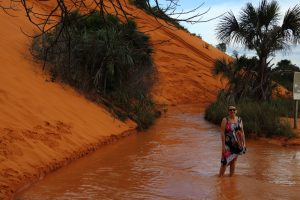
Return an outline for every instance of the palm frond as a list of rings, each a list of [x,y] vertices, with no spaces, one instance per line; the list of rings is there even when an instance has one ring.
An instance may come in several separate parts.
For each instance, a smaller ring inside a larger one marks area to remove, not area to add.
[[[228,12],[221,20],[216,29],[217,34],[217,38],[227,44],[231,42],[231,41],[235,42],[239,42],[243,40],[243,38],[241,34],[241,31],[239,23],[236,18],[232,12]]]
[[[256,10],[251,3],[247,3],[246,7],[244,9],[243,8],[240,16],[241,24],[241,25],[243,28],[244,29],[248,30],[248,31],[252,29],[254,31],[256,30],[258,21],[258,15],[256,11]]]
[[[260,28],[264,27],[267,31],[268,30],[270,25],[273,25],[278,23],[279,17],[279,6],[276,0],[275,2],[274,0],[269,3],[268,4],[267,0],[263,0],[257,9],[259,26]]]
[[[300,41],[300,5],[296,5],[291,9],[288,10],[285,15],[284,18],[282,25],[282,29],[281,32],[286,41],[289,41],[295,43],[293,44],[298,44]]]
[[[217,59],[215,62],[215,63],[212,73],[213,71],[213,75],[225,74],[229,73],[230,69],[229,71],[228,64],[225,59]]]
[[[272,1],[271,3],[267,5],[264,16],[264,23],[267,29],[268,29],[269,25],[273,26],[274,25],[278,24],[278,23],[280,16],[280,8],[277,2],[278,1]]]

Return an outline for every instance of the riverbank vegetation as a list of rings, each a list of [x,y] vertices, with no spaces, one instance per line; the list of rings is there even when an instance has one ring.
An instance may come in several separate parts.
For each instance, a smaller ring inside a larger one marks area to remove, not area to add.
[[[250,3],[247,4],[240,14],[239,19],[236,18],[232,12],[227,13],[221,20],[217,27],[217,35],[220,40],[228,45],[231,42],[242,45],[247,49],[256,51],[256,56],[249,58],[235,54],[233,61],[217,60],[213,72],[216,75],[221,75],[228,80],[228,85],[226,89],[220,92],[217,101],[210,105],[207,109],[205,115],[206,119],[215,123],[220,124],[223,117],[227,116],[228,105],[236,105],[239,111],[239,115],[243,118],[246,134],[255,134],[259,136],[271,136],[278,135],[290,137],[294,135],[288,123],[283,122],[282,117],[291,117],[293,101],[287,96],[283,98],[274,97],[274,91],[277,85],[275,81],[283,83],[290,88],[290,82],[287,82],[285,77],[279,77],[275,74],[280,74],[284,68],[288,70],[289,66],[272,69],[271,61],[276,52],[287,50],[290,44],[298,44],[300,41],[300,4],[289,9],[284,16],[283,22],[279,26],[279,4],[275,1],[270,1],[262,0],[259,6],[255,7]]]
[[[98,103],[104,104],[118,117],[123,120],[130,118],[137,122],[141,129],[147,128],[153,123],[159,112],[156,109],[154,101],[150,97],[150,91],[155,79],[156,70],[151,58],[153,50],[150,45],[148,36],[138,31],[135,22],[130,20],[122,22],[116,17],[112,15],[102,15],[97,12],[90,13],[89,15],[81,15],[77,10],[61,20],[66,20],[51,31],[42,34],[34,39],[32,45],[32,52],[35,57],[46,62],[45,69],[50,72],[53,81],[60,81],[70,85],[78,90],[90,99]]]
[[[228,115],[228,106],[233,105],[237,106],[238,114],[245,121],[244,126],[246,135],[265,136],[278,136],[293,137],[295,136],[289,123],[285,119],[293,117],[294,102],[290,94],[277,95],[277,91],[279,84],[274,81],[283,82],[287,84],[292,84],[288,77],[284,76],[278,76],[281,68],[275,67],[272,73],[270,73],[271,77],[276,77],[271,81],[272,95],[266,100],[262,100],[255,92],[254,87],[257,87],[257,75],[259,72],[255,67],[258,60],[256,57],[248,58],[245,56],[238,56],[236,53],[234,61],[229,62],[222,60],[217,60],[213,69],[213,75],[220,75],[228,80],[227,88],[219,93],[217,100],[208,107],[205,112],[205,119],[219,125],[224,117]],[[299,68],[292,68],[292,71],[288,70],[283,73],[289,75]],[[279,61],[279,66],[283,62]]]
[[[294,72],[300,72],[300,68],[299,67],[295,65],[289,60],[288,60],[285,59],[278,62],[275,68],[272,69],[272,75],[271,77],[273,81],[283,86],[291,92],[293,91],[293,80]]]
[[[255,101],[248,99],[244,99],[235,104],[238,111],[237,115],[241,117],[244,123],[244,129],[246,136],[250,137],[257,136],[271,137],[272,136],[282,136],[290,138],[296,136],[286,118],[293,116],[293,100],[289,98],[285,99],[282,99],[273,99],[269,101]],[[223,118],[228,115],[228,106],[233,104],[221,93],[216,101],[208,106],[205,111],[205,119],[214,123],[220,125]]]

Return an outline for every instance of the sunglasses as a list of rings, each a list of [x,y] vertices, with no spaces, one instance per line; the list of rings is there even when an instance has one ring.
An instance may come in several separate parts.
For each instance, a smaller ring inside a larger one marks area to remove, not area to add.
[[[236,111],[236,109],[229,109],[229,111]]]

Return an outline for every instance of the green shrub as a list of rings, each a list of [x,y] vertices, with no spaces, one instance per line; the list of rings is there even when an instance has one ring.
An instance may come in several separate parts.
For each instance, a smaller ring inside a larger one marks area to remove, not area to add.
[[[300,70],[296,65],[292,64],[290,60],[285,59],[278,62],[275,68],[272,69],[272,77],[271,75],[272,80],[281,85],[285,87],[290,91],[294,90],[293,89],[293,80],[294,72],[299,72]]]
[[[215,124],[221,124],[222,120],[222,119],[229,113],[227,112],[229,104],[225,101],[219,100],[211,104],[206,108],[205,113],[205,119],[214,123]]]
[[[154,104],[155,103],[151,100],[147,98],[144,98],[144,100],[138,102],[134,105],[132,105],[132,108],[135,114],[133,117],[138,124],[141,129],[146,129],[150,127],[153,123],[156,117],[158,117],[157,113],[159,112],[153,110],[152,108],[150,111],[149,107],[150,109]]]
[[[122,119],[132,116],[138,116],[133,118],[142,127],[148,127],[149,121],[153,122],[155,118],[153,113],[156,111],[155,104],[148,104],[140,108],[142,111],[146,112],[148,117],[141,116],[131,105],[135,101],[138,105],[146,99],[150,101],[149,93],[155,80],[155,68],[152,61],[152,48],[150,45],[148,36],[142,33],[137,31],[137,27],[134,21],[128,21],[122,24],[118,18],[112,15],[102,15],[98,12],[94,12],[89,15],[81,15],[77,10],[68,16],[64,16],[62,23],[53,31],[40,36],[34,39],[32,45],[32,49],[34,54],[37,58],[46,60],[49,64],[46,65],[54,80],[58,80],[69,84],[82,92],[91,99],[100,103],[104,103]]]
[[[244,130],[246,135],[254,134],[258,136],[265,136],[269,137],[274,136],[280,136],[291,137],[295,136],[289,124],[279,119],[282,117],[289,117],[291,114],[293,109],[291,106],[293,101],[290,99],[277,99],[267,102],[263,102],[246,100],[242,100],[236,105],[238,110],[237,115],[241,117],[243,121],[244,125]],[[219,96],[216,102],[209,105],[205,112],[205,119],[219,125],[221,124],[222,119],[228,115],[228,106],[232,104],[227,100],[221,96]]]
[[[149,14],[161,19],[162,19],[171,24],[177,28],[183,30],[187,32],[189,32],[188,29],[183,26],[177,21],[174,19],[170,17],[164,12],[162,10],[155,6],[153,7],[149,7],[146,0],[130,0],[130,3],[134,4],[137,7],[144,10],[145,11]]]
[[[150,9],[149,8],[149,7],[146,0],[130,0],[131,1],[129,2],[133,4],[139,8],[146,10]]]

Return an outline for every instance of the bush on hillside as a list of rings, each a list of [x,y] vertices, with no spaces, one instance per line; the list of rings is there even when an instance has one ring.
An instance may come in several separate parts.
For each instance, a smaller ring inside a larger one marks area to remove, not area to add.
[[[292,64],[290,60],[287,60],[285,59],[278,62],[276,67],[272,69],[272,80],[288,89],[290,91],[294,90],[293,89],[293,80],[294,72],[299,72],[300,70],[296,65]]]
[[[137,7],[144,10],[145,11],[149,14],[161,19],[162,19],[171,24],[177,28],[182,30],[186,30],[184,31],[189,32],[188,30],[177,21],[171,18],[163,11],[156,6],[152,7],[149,7],[146,0],[131,0],[129,1]]]
[[[218,43],[220,44],[216,45],[216,49],[217,48],[222,51],[225,52],[226,52],[227,47],[226,44],[227,43]]]
[[[153,123],[156,111],[154,103],[144,104],[145,101],[152,101],[149,96],[149,92],[155,80],[155,69],[151,56],[153,51],[149,43],[149,37],[138,31],[135,22],[131,21],[121,23],[117,17],[110,15],[101,16],[97,11],[89,15],[82,15],[77,11],[62,19],[67,20],[51,32],[47,33],[36,38],[33,42],[32,48],[35,56],[40,59],[46,59],[48,63],[47,68],[51,73],[53,80],[58,80],[67,83],[81,91],[92,100],[104,103],[113,110],[123,119],[130,117],[139,123],[141,128],[146,128]],[[138,112],[135,107],[138,105],[143,105]],[[140,116],[140,112],[145,112],[147,116]],[[125,113],[120,111],[120,107]]]
[[[130,3],[134,4],[136,7],[143,9],[147,11],[149,10],[149,7],[146,0],[130,0]]]

